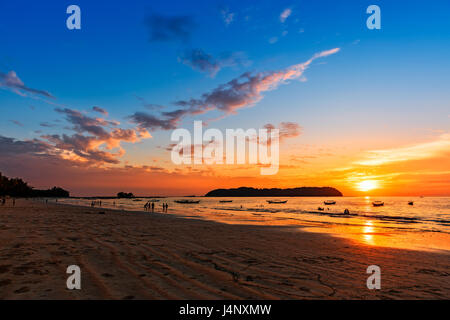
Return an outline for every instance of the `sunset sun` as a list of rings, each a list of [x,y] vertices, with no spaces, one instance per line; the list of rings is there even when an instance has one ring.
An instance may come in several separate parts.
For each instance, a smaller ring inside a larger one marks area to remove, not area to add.
[[[364,180],[358,183],[357,184],[357,189],[360,191],[364,191],[364,192],[379,188],[378,183],[378,181],[374,180]]]

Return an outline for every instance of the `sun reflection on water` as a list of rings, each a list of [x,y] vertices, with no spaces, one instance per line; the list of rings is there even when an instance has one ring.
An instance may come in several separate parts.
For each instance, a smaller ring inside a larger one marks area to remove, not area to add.
[[[365,224],[362,231],[363,233],[363,238],[364,242],[371,245],[375,245],[374,237],[373,232],[374,234],[375,229],[373,225],[373,222],[369,220],[368,219],[365,223]]]

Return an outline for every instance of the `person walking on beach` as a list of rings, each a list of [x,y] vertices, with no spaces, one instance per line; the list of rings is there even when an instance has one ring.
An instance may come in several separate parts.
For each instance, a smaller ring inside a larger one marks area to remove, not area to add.
[[[167,214],[168,208],[168,203],[165,204],[165,210]]]
[[[154,206],[155,206],[153,201],[151,205],[152,212],[154,212]]]

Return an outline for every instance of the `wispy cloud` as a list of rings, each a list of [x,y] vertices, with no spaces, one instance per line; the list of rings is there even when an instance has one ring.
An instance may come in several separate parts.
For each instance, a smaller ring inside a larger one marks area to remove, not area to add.
[[[287,8],[283,10],[280,15],[280,20],[283,24],[285,22],[288,17],[292,14],[292,10],[289,8]]]
[[[150,110],[160,110],[165,108],[165,106],[157,104],[151,103],[150,103],[144,98],[140,96],[136,95],[135,96],[141,103],[144,107]]]
[[[214,110],[222,111],[226,115],[232,114],[236,113],[239,109],[253,105],[263,98],[262,93],[275,89],[280,85],[286,83],[290,80],[300,78],[304,72],[315,59],[325,57],[338,52],[340,48],[336,48],[327,51],[319,52],[305,62],[294,65],[282,70],[253,73],[247,72],[236,78],[224,84],[220,85],[211,91],[203,94],[200,98],[193,98],[186,100],[179,100],[174,102],[174,105],[181,108],[168,112],[162,112],[160,116],[153,115],[143,112],[137,112],[129,117],[133,123],[137,123],[139,128],[153,130],[168,130],[176,128],[183,117],[190,115],[199,115]]]
[[[303,129],[298,123],[292,122],[281,122],[277,127],[274,125],[269,123],[263,127],[270,130],[275,128],[279,129],[279,138],[280,142],[284,141],[286,139],[297,137],[301,134]]]
[[[268,42],[271,44],[276,44],[274,43],[278,42],[278,37],[273,37],[269,38]]]
[[[294,65],[283,70],[261,72],[254,74],[247,72],[225,84],[219,86],[215,89],[208,93],[203,94],[199,99],[179,100],[174,104],[186,108],[192,114],[200,114],[210,110],[217,109],[228,114],[233,113],[239,109],[254,104],[263,98],[262,93],[268,91],[275,89],[281,84],[300,77],[303,73],[315,59],[328,56],[338,52],[339,48],[333,49],[317,53],[311,58],[305,62]]]
[[[134,123],[137,124],[139,128],[147,129],[152,131],[159,130],[171,130],[176,128],[182,116],[183,116],[188,112],[183,110],[177,110],[173,112],[163,112],[161,117],[157,117],[153,115],[149,114],[145,112],[136,112],[128,118]]]
[[[179,59],[182,63],[189,66],[193,69],[202,72],[208,73],[212,78],[223,68],[227,67],[231,67],[241,65],[247,65],[250,63],[245,54],[241,52],[227,53],[222,53],[216,58],[200,49],[186,50],[183,55]]]
[[[148,16],[145,20],[145,22],[149,29],[149,41],[154,42],[159,42],[176,40],[187,41],[189,38],[192,31],[195,26],[194,19],[190,16],[166,16],[157,14],[153,14]]]
[[[40,125],[41,127],[52,128],[57,126],[57,125],[47,122],[41,122]]]
[[[230,12],[228,8],[224,8],[226,9],[222,9],[221,12],[222,18],[224,22],[227,26],[231,24],[232,23],[234,19],[235,13],[231,12]]]
[[[330,55],[334,54],[340,51],[340,48],[336,48],[332,49],[320,52],[315,54],[312,58],[312,60],[319,58],[326,57]]]
[[[92,107],[92,110],[99,113],[107,116],[108,114],[107,110],[104,109],[100,107],[96,106]]]
[[[9,71],[8,73],[4,73],[0,72],[0,88],[5,88],[10,90],[21,96],[25,96],[28,94],[37,95],[49,98],[55,98],[49,92],[42,90],[31,88],[25,85],[23,81],[18,77],[15,71]]]
[[[367,166],[378,166],[396,162],[418,160],[420,160],[439,156],[450,152],[450,134],[442,134],[437,140],[429,142],[404,147],[382,150],[369,151],[365,159],[356,161],[355,164]]]
[[[23,123],[19,122],[21,121],[15,120],[11,120],[9,121],[16,125],[22,127],[23,127]]]

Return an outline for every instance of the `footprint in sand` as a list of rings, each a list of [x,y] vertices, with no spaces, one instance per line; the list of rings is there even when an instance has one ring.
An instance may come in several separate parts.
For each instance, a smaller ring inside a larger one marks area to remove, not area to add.
[[[25,293],[30,291],[31,290],[27,287],[23,287],[19,289],[14,291],[14,293]]]
[[[108,278],[115,277],[111,274],[107,273],[103,273],[102,276]]]
[[[416,272],[418,273],[425,274],[431,274],[441,276],[448,276],[449,274],[450,273],[442,272],[432,269],[420,269]]]

